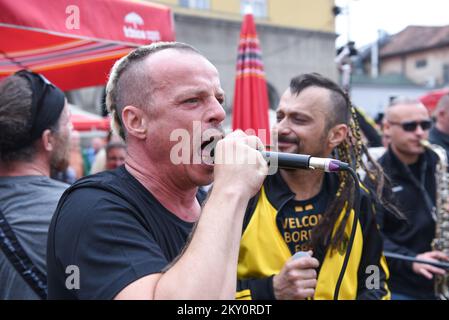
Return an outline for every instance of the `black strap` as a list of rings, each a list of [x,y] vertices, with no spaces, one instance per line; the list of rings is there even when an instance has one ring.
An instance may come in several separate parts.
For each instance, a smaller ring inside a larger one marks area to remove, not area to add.
[[[41,299],[47,299],[47,281],[46,277],[33,263],[24,250],[0,209],[0,248],[16,270]]]

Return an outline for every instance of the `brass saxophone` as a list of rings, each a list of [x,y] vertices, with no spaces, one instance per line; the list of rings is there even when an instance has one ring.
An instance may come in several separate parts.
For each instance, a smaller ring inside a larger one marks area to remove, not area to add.
[[[444,148],[438,145],[429,143],[427,140],[422,140],[420,144],[437,154],[439,161],[436,167],[435,180],[436,178],[436,228],[435,237],[432,243],[432,249],[444,252],[447,256],[449,254],[449,186],[448,163],[447,154]],[[436,296],[441,300],[449,300],[449,276],[447,273],[443,276],[436,274],[434,287]]]

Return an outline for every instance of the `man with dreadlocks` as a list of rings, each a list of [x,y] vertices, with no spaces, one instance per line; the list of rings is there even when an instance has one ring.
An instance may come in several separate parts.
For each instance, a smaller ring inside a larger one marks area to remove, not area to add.
[[[275,174],[267,177],[259,193],[250,200],[245,217],[239,256],[237,298],[262,299],[334,299],[335,290],[346,254],[346,250],[353,223],[355,208],[359,208],[356,233],[344,277],[337,295],[338,299],[388,299],[390,294],[386,282],[388,278],[388,269],[382,253],[382,241],[375,222],[370,193],[361,185],[356,185],[348,172],[326,173],[316,170],[289,170],[281,169]],[[334,82],[316,73],[299,75],[292,79],[289,87],[282,96],[277,112],[277,122],[272,131],[277,140],[278,150],[282,152],[307,154],[317,157],[334,156],[356,168],[362,166],[361,155],[367,151],[361,141],[355,112],[346,95]],[[307,252],[307,256],[297,259],[291,256],[300,251]],[[355,203],[355,187],[360,189],[360,201]],[[369,172],[372,179],[383,176]]]

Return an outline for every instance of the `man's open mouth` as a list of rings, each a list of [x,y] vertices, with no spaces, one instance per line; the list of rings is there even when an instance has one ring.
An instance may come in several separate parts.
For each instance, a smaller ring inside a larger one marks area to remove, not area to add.
[[[213,165],[214,163],[215,148],[217,143],[222,139],[223,139],[223,135],[222,134],[218,134],[218,135],[211,136],[210,138],[204,141],[201,145],[201,155],[202,163],[209,165]]]

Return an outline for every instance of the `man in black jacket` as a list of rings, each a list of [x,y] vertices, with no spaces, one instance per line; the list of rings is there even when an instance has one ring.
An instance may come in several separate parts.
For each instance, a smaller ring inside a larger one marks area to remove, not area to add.
[[[406,221],[399,219],[386,209],[380,208],[377,214],[377,219],[383,235],[385,250],[413,257],[436,261],[449,259],[441,252],[432,250],[431,243],[435,235],[435,198],[436,194],[435,177],[435,166],[438,160],[436,155],[432,151],[426,150],[421,146],[420,140],[427,139],[431,123],[427,109],[417,101],[398,101],[386,110],[385,132],[390,136],[390,145],[388,151],[378,160],[382,167],[391,180],[391,197],[395,205],[405,216]],[[393,299],[434,299],[433,284],[433,279],[436,274],[445,274],[443,270],[427,264],[411,263],[392,259],[388,260],[391,273],[390,284]]]

